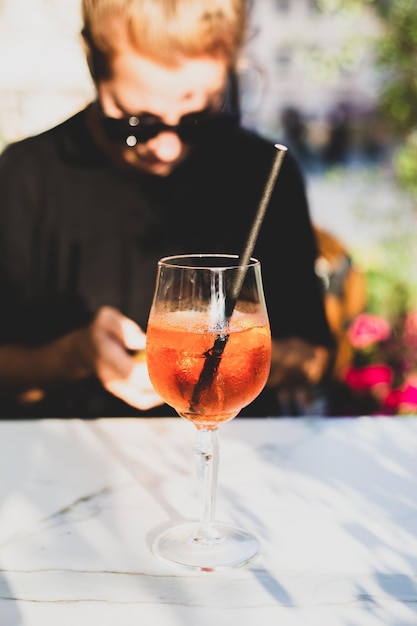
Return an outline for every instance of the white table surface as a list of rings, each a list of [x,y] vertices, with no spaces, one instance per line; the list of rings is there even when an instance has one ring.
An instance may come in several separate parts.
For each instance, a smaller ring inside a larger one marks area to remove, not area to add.
[[[259,536],[262,554],[248,566],[227,572],[209,573],[186,572],[159,562],[150,551],[152,540],[159,531],[176,520],[193,519],[199,514],[193,450],[195,427],[181,419],[141,419],[0,421],[0,626],[308,626],[415,626],[417,622],[417,418],[361,418],[349,419],[236,419],[220,428],[221,453],[216,518],[235,523]]]

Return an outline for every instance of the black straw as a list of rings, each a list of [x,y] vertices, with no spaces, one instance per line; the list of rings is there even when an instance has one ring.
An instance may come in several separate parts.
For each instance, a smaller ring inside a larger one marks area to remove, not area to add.
[[[249,263],[253,253],[263,220],[284,158],[287,151],[287,147],[281,144],[274,144],[277,151],[270,170],[258,208],[247,239],[245,245],[239,258],[239,269],[234,283],[229,291],[226,295],[225,312],[226,322],[230,319],[237,301],[244,281]],[[221,357],[228,339],[228,334],[224,333],[218,334],[212,347],[204,353],[205,359],[203,367],[193,392],[190,408],[192,412],[198,403],[202,392],[211,385],[220,363]]]
[[[235,283],[233,286],[226,302],[226,316],[228,320],[233,312],[233,311],[241,290],[247,270],[248,264],[252,256],[265,214],[271,198],[273,190],[287,150],[286,146],[279,144],[275,144],[276,152],[269,175],[268,176],[261,199],[256,212],[249,234],[242,252],[240,256],[239,269]]]

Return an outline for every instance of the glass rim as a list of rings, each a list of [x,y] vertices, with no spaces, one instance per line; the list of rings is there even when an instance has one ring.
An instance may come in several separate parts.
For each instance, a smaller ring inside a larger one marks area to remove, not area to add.
[[[236,254],[218,253],[192,253],[190,254],[181,254],[162,257],[158,262],[158,267],[174,267],[184,269],[207,269],[222,270],[239,269],[241,266],[239,262],[240,257]],[[199,259],[213,259],[218,261],[219,259],[236,260],[236,264],[228,264],[211,266],[209,265],[192,263],[191,260],[198,260]],[[259,266],[261,261],[254,257],[250,257],[249,262],[244,266],[248,268]],[[187,263],[187,258],[191,261]]]

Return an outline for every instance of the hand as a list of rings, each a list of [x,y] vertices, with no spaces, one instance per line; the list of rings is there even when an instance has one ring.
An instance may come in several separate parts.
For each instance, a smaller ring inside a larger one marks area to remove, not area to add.
[[[163,404],[161,397],[155,392],[149,378],[146,364],[145,353],[146,335],[135,322],[124,316],[116,309],[105,306],[100,309],[87,329],[82,330],[84,343],[83,348],[83,358],[88,368],[93,371],[107,390],[124,401],[139,409],[144,410]],[[128,350],[140,353],[135,357],[130,356]]]
[[[310,386],[319,383],[327,368],[330,356],[328,350],[324,347],[311,344],[304,340],[297,338],[291,338],[283,340],[273,340],[272,347],[271,369],[267,385],[272,388],[287,387],[285,388],[297,389]]]
[[[282,415],[306,415],[324,411],[317,403],[318,398],[314,392],[315,386],[320,382],[328,368],[330,353],[326,348],[314,345],[297,338],[291,338],[284,340],[274,340],[272,346],[271,370],[267,385],[275,390]]]

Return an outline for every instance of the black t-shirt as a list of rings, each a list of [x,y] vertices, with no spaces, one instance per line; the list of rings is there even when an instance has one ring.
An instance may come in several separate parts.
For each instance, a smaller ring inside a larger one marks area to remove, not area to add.
[[[117,170],[97,148],[91,139],[83,111],[49,131],[6,147],[0,160],[0,343],[40,345],[88,323],[102,304],[114,306],[133,319],[145,330],[155,284],[157,261],[163,256],[181,253],[241,253],[275,155],[274,145],[241,128],[216,143],[209,140],[194,148],[192,155],[169,176],[162,178],[139,172],[128,173]],[[314,271],[316,250],[301,173],[291,153],[287,153],[253,254],[261,261],[264,286],[273,337],[298,336],[317,344],[330,345],[331,339],[324,313],[321,287]],[[142,413],[109,395],[94,378],[73,384],[49,395],[46,401],[27,411],[40,416],[174,415],[167,406]],[[24,414],[23,409],[3,404],[0,414]],[[258,413],[271,414],[275,409],[268,399]],[[261,397],[256,406],[262,407]]]

